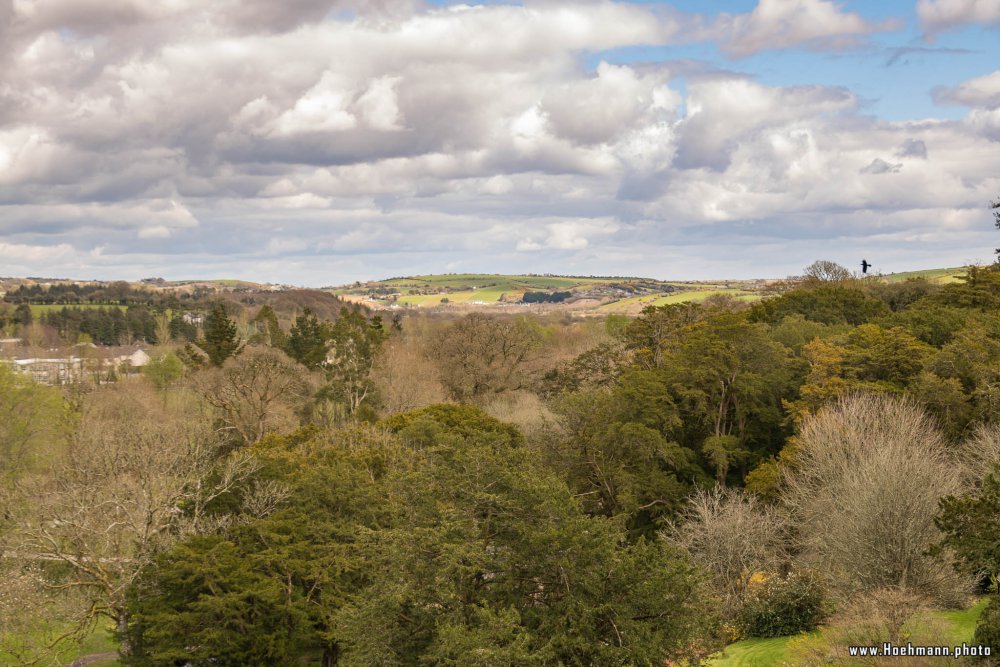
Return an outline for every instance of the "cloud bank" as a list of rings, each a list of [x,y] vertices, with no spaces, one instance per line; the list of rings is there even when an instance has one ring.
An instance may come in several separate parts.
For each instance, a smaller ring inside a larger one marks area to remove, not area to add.
[[[297,0],[288,3],[179,0],[6,0],[0,7],[0,273],[89,276],[218,275],[315,284],[427,271],[470,270],[643,274],[660,276],[783,275],[822,255],[848,262],[865,248],[881,250],[884,258],[936,265],[983,243],[982,207],[1000,191],[1000,72],[934,90],[937,101],[969,108],[961,120],[890,122],[867,115],[856,93],[831,85],[767,85],[746,75],[718,70],[684,74],[672,63],[584,63],[588,57],[629,47],[665,48],[708,39],[735,59],[777,49],[839,50],[857,48],[873,33],[890,28],[823,0],[762,0],[751,13],[704,18],[660,6],[608,2],[432,7],[406,1],[352,2]],[[920,2],[920,20],[934,26],[995,19],[984,3]]]

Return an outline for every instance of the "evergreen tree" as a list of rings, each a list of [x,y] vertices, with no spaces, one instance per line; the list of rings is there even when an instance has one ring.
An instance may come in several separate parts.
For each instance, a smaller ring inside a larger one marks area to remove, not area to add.
[[[217,303],[206,318],[203,329],[203,339],[197,344],[207,355],[211,364],[215,366],[220,366],[229,358],[238,354],[243,348],[238,336],[236,324],[227,316],[223,304]]]
[[[296,317],[295,322],[288,335],[284,349],[289,356],[310,369],[317,369],[325,364],[327,352],[327,343],[329,336],[325,326],[320,322],[310,309],[306,308],[302,314]]]

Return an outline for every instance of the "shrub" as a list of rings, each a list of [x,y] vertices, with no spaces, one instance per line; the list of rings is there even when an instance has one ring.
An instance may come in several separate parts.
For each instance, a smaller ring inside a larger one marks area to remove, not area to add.
[[[742,622],[746,636],[763,637],[774,637],[792,635],[814,629],[824,617],[826,608],[824,589],[817,575],[808,571],[792,572],[787,578],[773,578],[766,581],[751,593],[741,612]]]
[[[1000,652],[1000,595],[993,595],[988,605],[983,611],[976,628],[973,643],[977,645],[991,646],[995,654]],[[992,664],[1000,664],[1000,656],[994,655]]]

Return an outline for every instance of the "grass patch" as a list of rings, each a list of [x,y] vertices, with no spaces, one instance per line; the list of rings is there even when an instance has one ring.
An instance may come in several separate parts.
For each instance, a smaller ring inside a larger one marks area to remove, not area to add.
[[[909,279],[922,278],[936,284],[945,284],[959,282],[961,277],[966,274],[966,267],[955,267],[951,268],[932,269],[903,272],[880,276],[889,283],[902,282]]]
[[[709,664],[713,667],[765,667],[781,665],[786,657],[786,649],[791,637],[766,638],[759,638],[747,639],[728,646],[721,655],[711,660]]]
[[[756,638],[746,639],[728,646],[719,654],[708,661],[711,667],[781,667],[787,658],[788,643],[796,637],[787,636],[767,639]],[[969,608],[961,610],[927,612],[925,619],[940,623],[943,630],[942,638],[950,645],[959,645],[963,642],[971,643],[977,622],[988,602],[988,598],[982,598]],[[821,628],[813,634],[822,635],[824,629]],[[911,622],[920,623],[922,619],[918,618]]]
[[[50,663],[67,664],[83,656],[102,653],[117,652],[118,645],[112,634],[111,627],[106,623],[100,623],[78,644],[68,641],[51,657]],[[40,628],[36,637],[27,637],[27,643],[35,645],[44,645],[47,637],[53,636],[49,628]],[[10,665],[19,664],[18,656],[0,650],[0,665]],[[93,667],[108,667],[120,665],[119,660],[115,659],[90,663]]]

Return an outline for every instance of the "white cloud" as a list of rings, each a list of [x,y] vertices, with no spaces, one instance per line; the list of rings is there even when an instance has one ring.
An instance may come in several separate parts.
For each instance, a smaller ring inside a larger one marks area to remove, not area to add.
[[[950,104],[991,109],[1000,107],[1000,70],[990,74],[966,81],[954,87],[939,87],[934,89],[933,93],[935,101],[940,104]]]
[[[752,245],[763,254],[847,237],[941,244],[936,224],[946,217],[967,223],[1000,188],[1000,157],[988,139],[1000,139],[995,73],[937,93],[940,101],[972,107],[962,121],[887,122],[861,114],[853,91],[829,86],[770,86],[726,71],[674,80],[673,65],[585,63],[604,50],[698,39],[696,19],[627,3],[536,2],[442,9],[406,2],[331,2],[296,0],[278,6],[263,0],[196,3],[186,0],[75,4],[69,0],[19,0],[16,21],[0,21],[0,238],[8,257],[26,248],[22,266],[55,252],[64,273],[146,275],[149,262],[161,262],[177,275],[210,266],[212,273],[287,279],[297,275],[320,284],[417,270],[539,270],[539,250],[555,263],[545,269],[663,274],[668,265],[709,272],[723,265],[685,259],[686,248],[717,247],[717,256],[745,267],[738,251]],[[753,12],[700,27],[738,56],[768,48],[840,48],[881,27],[823,0],[763,0]],[[58,254],[98,246],[101,254]]]
[[[0,257],[4,257],[10,260],[16,260],[50,266],[48,263],[62,259],[73,253],[73,248],[68,244],[63,243],[55,245],[33,245],[10,243],[0,243]]]
[[[722,47],[730,54],[741,57],[766,50],[803,46],[819,50],[835,50],[856,45],[860,37],[876,31],[893,27],[891,23],[877,25],[865,20],[859,14],[842,11],[838,5],[828,0],[761,0],[751,13],[727,17],[719,22],[715,28],[723,42]]]
[[[924,29],[931,33],[938,32],[968,23],[1000,24],[1000,4],[993,0],[919,0],[917,4],[917,14]]]
[[[892,173],[897,173],[902,169],[903,165],[900,163],[891,164],[880,158],[874,158],[871,163],[860,169],[858,173],[865,174],[875,174],[873,175]]]

